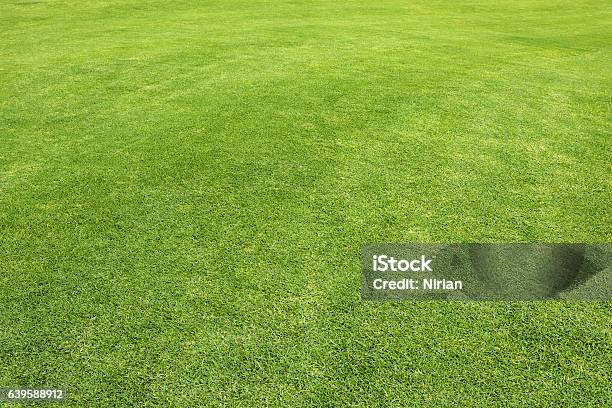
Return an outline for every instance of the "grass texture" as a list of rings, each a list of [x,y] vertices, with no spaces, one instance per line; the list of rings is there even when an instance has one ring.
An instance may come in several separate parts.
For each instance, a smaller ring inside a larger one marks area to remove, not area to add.
[[[204,406],[501,406],[602,407],[610,404],[611,330],[612,307],[609,302],[444,303],[368,302],[360,300],[359,255],[366,242],[610,242],[611,168],[610,164],[612,4],[608,1],[439,1],[435,0],[249,1],[1,1],[0,11],[0,387],[51,386],[68,388],[70,407],[151,406],[185,407]]]

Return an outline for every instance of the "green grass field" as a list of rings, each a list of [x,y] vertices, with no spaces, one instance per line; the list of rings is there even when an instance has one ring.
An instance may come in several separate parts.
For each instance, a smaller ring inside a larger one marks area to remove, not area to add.
[[[276,1],[0,1],[0,387],[55,386],[69,389],[68,406],[246,406],[500,406],[601,407],[611,404],[612,307],[610,302],[394,302],[374,303],[360,300],[360,250],[366,242],[611,242],[612,4],[608,1],[415,1],[404,0]]]

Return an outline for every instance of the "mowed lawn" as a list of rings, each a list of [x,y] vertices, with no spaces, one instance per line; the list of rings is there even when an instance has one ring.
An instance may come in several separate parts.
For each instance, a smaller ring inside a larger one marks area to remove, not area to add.
[[[0,387],[67,387],[70,406],[440,406],[552,406],[603,407],[611,402],[610,377],[612,346],[612,305],[608,302],[425,303],[361,301],[359,253],[367,242],[611,242],[612,4],[608,1],[411,1],[407,0],[275,1],[70,1],[0,0]]]

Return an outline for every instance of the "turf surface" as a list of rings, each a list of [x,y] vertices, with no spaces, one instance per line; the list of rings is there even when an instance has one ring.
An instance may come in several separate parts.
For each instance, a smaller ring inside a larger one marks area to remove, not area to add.
[[[365,242],[609,242],[611,192],[610,139],[612,8],[610,1],[133,1],[11,1],[0,1],[0,386],[61,386],[69,389],[71,406],[346,406],[604,406],[612,402],[610,387],[612,309],[609,303],[369,303],[359,299],[359,255]]]

